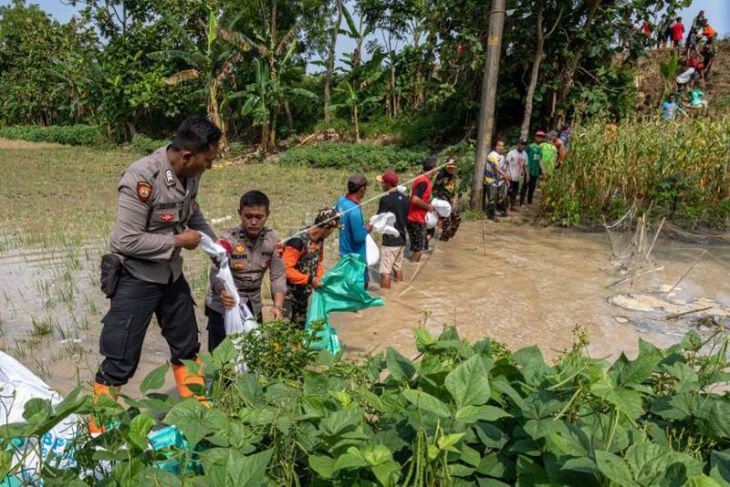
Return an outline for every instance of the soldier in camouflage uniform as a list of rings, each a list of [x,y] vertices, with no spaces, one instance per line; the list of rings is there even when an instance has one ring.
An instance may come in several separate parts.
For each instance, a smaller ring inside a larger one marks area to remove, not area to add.
[[[457,165],[455,157],[449,157],[445,166],[437,175],[434,182],[433,191],[433,197],[450,202],[452,208],[450,216],[447,218],[439,217],[439,223],[441,227],[440,241],[447,241],[455,235],[460,225],[461,221],[458,205],[458,200],[456,192],[458,184],[456,171]],[[429,231],[431,236],[433,232]]]
[[[319,212],[312,227],[299,231],[285,242],[283,257],[287,280],[287,292],[284,307],[284,316],[299,327],[305,327],[309,299],[313,289],[321,288],[321,279],[324,273],[324,241],[339,224],[339,218],[337,212],[332,208],[325,208]]]

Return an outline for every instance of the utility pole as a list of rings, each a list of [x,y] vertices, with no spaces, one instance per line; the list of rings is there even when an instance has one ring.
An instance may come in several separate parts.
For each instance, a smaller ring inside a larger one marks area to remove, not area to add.
[[[492,0],[492,9],[490,13],[487,46],[487,56],[484,69],[482,84],[477,145],[472,183],[471,204],[472,210],[481,210],[483,183],[483,176],[485,160],[491,146],[494,120],[501,48],[504,25],[506,0]]]

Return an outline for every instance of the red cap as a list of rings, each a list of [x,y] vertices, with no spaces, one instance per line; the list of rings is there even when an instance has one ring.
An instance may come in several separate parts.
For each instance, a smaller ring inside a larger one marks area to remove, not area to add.
[[[537,136],[543,136],[543,138],[546,134],[543,130],[539,130],[534,134]]]
[[[387,184],[391,186],[397,186],[399,180],[398,176],[396,172],[392,170],[387,170],[381,175],[376,177],[376,181]]]

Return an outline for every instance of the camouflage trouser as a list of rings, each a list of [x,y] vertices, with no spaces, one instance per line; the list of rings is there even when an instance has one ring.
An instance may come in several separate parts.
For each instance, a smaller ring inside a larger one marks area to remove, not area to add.
[[[461,216],[457,211],[453,210],[450,216],[441,220],[442,224],[442,229],[441,233],[440,240],[446,241],[453,237],[456,233],[460,225],[461,221]]]
[[[284,304],[284,317],[288,319],[300,328],[304,328],[308,309],[309,299],[312,292],[311,286],[289,285],[287,291]]]

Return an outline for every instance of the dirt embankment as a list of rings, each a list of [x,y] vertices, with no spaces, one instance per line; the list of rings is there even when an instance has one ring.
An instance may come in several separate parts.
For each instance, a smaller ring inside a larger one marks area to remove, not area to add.
[[[664,80],[661,74],[660,63],[665,63],[669,61],[673,51],[669,49],[647,50],[647,56],[639,60],[635,83],[639,93],[638,108],[643,109],[655,109],[660,105],[664,91]],[[704,89],[710,110],[715,110],[719,106],[727,105],[726,99],[730,96],[730,40],[723,40],[718,43],[717,54],[710,72],[707,77]]]

